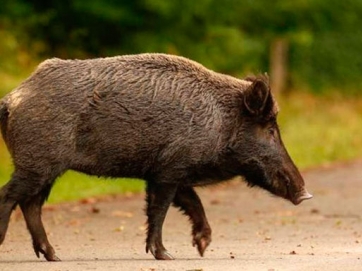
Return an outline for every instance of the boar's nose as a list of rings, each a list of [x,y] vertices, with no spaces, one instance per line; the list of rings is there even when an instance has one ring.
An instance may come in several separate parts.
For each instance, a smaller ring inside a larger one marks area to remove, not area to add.
[[[293,199],[293,204],[297,205],[301,203],[302,201],[310,199],[314,196],[309,193],[308,192],[308,191],[304,189],[302,192],[298,193],[297,197],[295,197],[294,201]]]

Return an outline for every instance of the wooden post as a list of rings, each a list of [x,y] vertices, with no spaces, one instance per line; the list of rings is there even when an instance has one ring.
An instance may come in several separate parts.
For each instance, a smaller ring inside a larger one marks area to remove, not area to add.
[[[284,92],[287,84],[288,68],[287,69],[288,63],[288,49],[289,45],[287,39],[283,38],[277,38],[272,42],[270,52],[270,80],[271,88],[274,93],[278,95]]]

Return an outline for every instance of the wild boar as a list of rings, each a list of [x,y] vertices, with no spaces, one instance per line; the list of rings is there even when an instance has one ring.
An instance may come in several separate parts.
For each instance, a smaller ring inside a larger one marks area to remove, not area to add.
[[[59,260],[49,242],[41,220],[41,208],[47,198],[56,179],[69,169],[92,175],[112,177],[134,177],[146,180],[146,210],[148,227],[145,251],[150,251],[156,259],[173,259],[162,244],[162,227],[168,208],[172,204],[181,209],[191,219],[193,242],[202,257],[211,240],[211,230],[201,202],[193,187],[225,181],[240,175],[251,186],[258,186],[295,204],[312,197],[305,189],[303,179],[284,147],[277,124],[278,106],[271,92],[266,75],[243,80],[211,71],[200,64],[185,58],[163,54],[141,54],[85,60],[63,60],[54,58],[41,63],[34,73],[18,87],[3,98],[0,103],[1,132],[13,160],[15,169],[10,180],[0,191],[0,244],[3,242],[12,210],[19,205],[23,213],[29,231],[32,237],[34,250],[37,256],[41,253],[49,262]]]

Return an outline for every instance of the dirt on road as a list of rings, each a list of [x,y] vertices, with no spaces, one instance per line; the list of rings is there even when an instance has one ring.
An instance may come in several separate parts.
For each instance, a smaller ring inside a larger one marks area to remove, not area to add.
[[[173,261],[157,261],[149,254],[145,254],[145,220],[143,195],[119,196],[111,196],[98,199],[90,199],[80,202],[46,206],[43,213],[43,218],[50,240],[62,262],[46,262],[43,258],[37,259],[33,251],[30,238],[21,213],[17,210],[12,216],[5,242],[0,248],[0,271],[50,270],[59,271],[73,270],[125,270],[146,271],[179,270],[201,271],[214,270],[266,270],[362,270],[362,160],[351,163],[333,165],[304,172],[307,188],[314,196],[313,200],[306,201],[295,207],[289,202],[276,198],[261,190],[248,188],[242,182],[235,180],[225,185],[203,188],[198,190],[205,207],[213,232],[213,241],[202,259],[191,244],[190,225],[186,218],[174,208],[170,209],[164,225],[164,243],[169,252],[177,259]]]

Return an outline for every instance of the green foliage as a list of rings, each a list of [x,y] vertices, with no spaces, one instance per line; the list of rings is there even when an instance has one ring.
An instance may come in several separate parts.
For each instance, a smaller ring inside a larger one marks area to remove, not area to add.
[[[294,88],[310,88],[316,91],[331,88],[358,92],[361,86],[360,73],[362,57],[359,51],[362,46],[362,31],[359,27],[362,23],[362,0],[291,0],[247,0],[243,1],[229,0],[222,1],[212,0],[135,0],[131,1],[97,0],[84,1],[80,0],[3,0],[0,10],[0,37],[7,42],[15,39],[22,50],[32,56],[44,58],[51,56],[79,58],[146,52],[163,52],[182,55],[196,60],[213,69],[230,74],[238,75],[268,71],[270,45],[274,39],[282,37],[288,40],[290,46],[289,61],[290,85]]]

